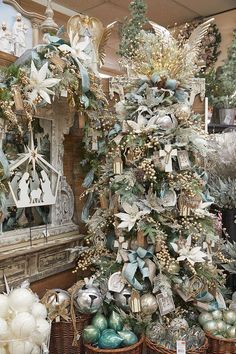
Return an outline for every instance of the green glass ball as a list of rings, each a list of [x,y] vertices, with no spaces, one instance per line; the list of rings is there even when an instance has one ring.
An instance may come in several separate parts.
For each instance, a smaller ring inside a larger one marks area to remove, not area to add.
[[[89,344],[93,344],[97,342],[100,336],[100,332],[99,329],[91,325],[90,325],[86,327],[85,327],[82,334],[84,342]]]
[[[198,320],[201,326],[204,326],[204,324],[212,320],[213,320],[213,318],[212,314],[211,314],[208,312],[203,312],[199,315]]]
[[[122,331],[118,331],[119,336],[123,339],[122,347],[123,345],[123,347],[130,346],[138,342],[138,338],[132,331],[128,330],[124,330]]]
[[[120,316],[117,312],[113,311],[112,312],[112,313],[109,318],[108,323],[108,325],[110,329],[114,329],[116,331],[121,331],[123,328],[123,322]]]
[[[211,313],[211,314],[214,320],[221,320],[223,317],[223,315],[221,311],[220,310],[216,310]]]
[[[218,320],[216,321],[217,325],[217,328],[218,332],[222,334],[226,332],[227,328],[227,324],[223,321],[222,320]]]
[[[235,323],[236,321],[236,312],[235,312],[231,310],[228,310],[224,312],[223,315],[223,319],[226,323],[231,325]]]
[[[230,326],[232,327],[228,328],[226,332],[227,336],[227,337],[232,338],[236,338],[236,327],[234,326]]]
[[[212,333],[217,331],[217,322],[214,320],[212,320],[207,322],[203,325],[203,329],[207,332],[208,332]]]
[[[98,313],[93,317],[92,322],[91,324],[102,332],[103,330],[107,329],[108,325],[108,322],[106,318],[103,314]]]
[[[109,332],[106,330],[105,334],[104,331],[99,339],[98,344],[99,348],[106,349],[114,349],[119,348],[122,344],[123,340],[117,333],[113,332]]]

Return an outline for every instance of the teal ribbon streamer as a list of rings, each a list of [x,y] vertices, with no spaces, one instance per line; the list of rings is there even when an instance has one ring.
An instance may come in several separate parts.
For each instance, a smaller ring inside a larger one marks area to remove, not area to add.
[[[89,91],[90,87],[90,82],[89,75],[87,70],[78,59],[79,58],[74,58],[76,62],[79,67],[80,72],[81,76],[82,84],[82,89],[83,93],[85,93]]]
[[[140,247],[135,251],[128,251],[130,252],[128,256],[129,260],[129,262],[125,267],[123,271],[123,275],[130,284],[137,290],[142,291],[143,289],[143,285],[136,279],[135,275],[138,268],[142,275],[143,279],[149,277],[149,271],[148,267],[145,266],[145,259],[148,258],[152,258],[153,256],[153,251],[151,248],[147,250],[141,247]]]

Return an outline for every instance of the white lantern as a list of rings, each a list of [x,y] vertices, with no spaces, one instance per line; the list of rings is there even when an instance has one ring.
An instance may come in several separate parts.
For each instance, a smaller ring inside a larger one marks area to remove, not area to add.
[[[19,288],[12,291],[9,296],[9,306],[14,310],[17,312],[25,312],[29,311],[32,307],[32,306],[35,301],[35,296],[30,290],[22,288]]]
[[[17,314],[11,323],[11,329],[13,333],[17,338],[22,339],[28,339],[34,331],[36,327],[36,323],[35,319],[31,314],[26,312],[22,312],[22,313]],[[16,352],[14,354],[18,352],[16,350]]]

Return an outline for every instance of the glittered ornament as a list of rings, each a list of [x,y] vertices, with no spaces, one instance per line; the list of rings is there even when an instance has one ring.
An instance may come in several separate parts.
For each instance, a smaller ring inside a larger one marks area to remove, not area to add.
[[[18,313],[13,319],[10,325],[13,333],[17,338],[24,339],[28,339],[30,336],[33,331],[34,333],[34,331],[36,327],[36,322],[34,317],[29,313],[25,312],[20,312],[22,313]]]
[[[206,323],[214,319],[213,318],[213,317],[211,313],[206,312],[202,312],[199,316],[198,320],[201,326],[204,326],[205,324]]]
[[[217,331],[217,322],[214,320],[212,320],[207,322],[203,325],[203,329],[207,332],[213,333]]]
[[[138,337],[131,331],[127,329],[125,329],[121,331],[118,331],[119,336],[123,339],[122,345],[123,347],[130,346],[138,342]]]
[[[35,296],[30,290],[23,288],[17,288],[12,291],[9,296],[9,306],[14,310],[17,312],[25,312],[29,311],[32,307],[32,306],[35,301]]]
[[[84,286],[79,290],[77,294],[76,301],[79,312],[88,314],[91,313],[95,313],[98,311],[102,304],[102,296],[100,292],[97,287],[91,286]]]
[[[114,294],[114,298],[115,302],[118,307],[123,309],[125,311],[129,311],[130,309],[130,304],[131,290],[127,287],[125,287],[120,293],[116,293]]]
[[[9,308],[9,303],[8,296],[3,294],[0,294],[0,318],[6,318],[8,316]]]
[[[211,313],[211,314],[214,320],[221,320],[223,317],[223,315],[221,311],[220,310],[216,310]]]
[[[46,306],[41,303],[37,302],[39,303],[34,303],[32,306],[31,312],[34,317],[37,318],[41,318],[46,319],[47,315],[47,311]]]
[[[189,328],[188,322],[183,318],[177,318],[173,319],[170,323],[170,327],[174,329],[174,330],[185,329],[183,330],[188,330]]]
[[[93,318],[91,324],[102,332],[103,331],[108,328],[108,322],[106,318],[103,314],[97,313]]]
[[[100,338],[99,339],[98,344],[99,348],[106,349],[115,349],[120,347],[123,341],[123,340],[117,333],[111,332],[103,332]]]
[[[108,323],[109,328],[114,329],[116,331],[121,331],[123,328],[123,322],[120,315],[117,312],[113,311],[112,312],[112,313],[109,318]]]
[[[141,299],[141,307],[142,313],[146,315],[150,315],[156,312],[157,308],[158,308],[158,304],[156,298],[153,294],[149,293],[142,295],[140,301]]]
[[[88,325],[90,326],[85,327],[82,334],[84,342],[89,344],[93,344],[97,342],[100,336],[100,332],[99,329],[92,325]]]
[[[227,337],[232,338],[236,338],[236,327],[234,326],[229,326],[231,327],[227,329],[226,332]]]
[[[236,312],[235,312],[231,310],[227,310],[223,312],[223,319],[226,323],[231,325],[235,323],[236,321]]]

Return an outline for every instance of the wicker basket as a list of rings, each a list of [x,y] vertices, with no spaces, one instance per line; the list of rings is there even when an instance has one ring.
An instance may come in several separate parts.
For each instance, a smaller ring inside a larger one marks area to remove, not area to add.
[[[67,322],[65,321],[61,321],[59,322],[53,322],[51,329],[50,350],[50,354],[63,354],[61,353],[68,354],[84,354],[84,348],[82,340],[82,337],[79,338],[77,346],[71,346],[74,338],[74,330],[73,326],[72,321]],[[79,335],[81,335],[83,330],[88,324],[90,322],[91,316],[89,315],[81,315],[81,317],[76,320],[76,325]]]
[[[209,343],[208,352],[210,354],[235,354],[236,352],[236,340],[234,339],[223,339],[213,336],[209,333],[207,333],[208,343]]]
[[[135,344],[131,346],[123,348],[115,349],[104,349],[96,348],[88,344],[84,344],[85,348],[85,354],[95,354],[93,353],[102,354],[142,354],[143,345],[144,339],[144,337],[140,337],[142,338]]]
[[[152,342],[147,338],[146,339],[147,354],[176,354],[176,350],[167,349],[167,348],[157,345]],[[187,354],[207,354],[208,342],[207,337],[206,340],[203,346],[195,350],[191,350],[187,351]]]

